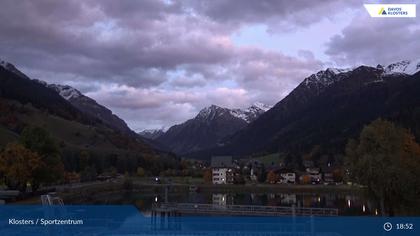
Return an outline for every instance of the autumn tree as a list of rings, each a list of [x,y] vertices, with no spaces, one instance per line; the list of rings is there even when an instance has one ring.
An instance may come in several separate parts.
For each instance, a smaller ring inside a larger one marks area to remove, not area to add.
[[[355,182],[367,186],[374,196],[379,199],[382,209],[387,211],[388,214],[392,215],[396,209],[405,205],[409,205],[420,198],[420,178],[417,177],[420,172],[420,145],[416,143],[414,137],[408,130],[396,126],[391,122],[380,119],[378,119],[363,129],[358,140],[350,140],[346,147],[346,155],[345,164],[350,179]]]
[[[273,171],[269,171],[267,175],[267,182],[270,183],[277,183],[279,180],[279,175],[278,175]]]
[[[311,182],[311,177],[308,175],[303,175],[301,178],[301,184],[310,184]]]
[[[0,171],[1,175],[5,178],[5,181],[9,187],[25,192],[27,184],[29,184],[32,186],[38,186],[34,183],[39,183],[42,179],[42,170],[45,166],[38,154],[24,147],[23,145],[15,143],[9,143],[6,147],[0,154]]]
[[[334,182],[342,182],[343,180],[343,174],[342,170],[337,168],[338,169],[334,169],[332,173]]]
[[[59,150],[57,145],[55,141],[47,131],[39,127],[26,127],[22,132],[20,138],[20,143],[28,149],[38,154],[44,164],[43,169],[40,173],[40,181],[43,183],[52,183],[57,182],[63,179],[64,171],[64,167],[61,159]]]
[[[212,183],[212,170],[210,169],[206,169],[205,171],[204,169],[203,178],[205,183]]]

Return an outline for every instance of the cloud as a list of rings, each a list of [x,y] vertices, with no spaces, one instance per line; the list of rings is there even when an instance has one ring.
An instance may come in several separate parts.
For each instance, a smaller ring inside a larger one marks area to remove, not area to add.
[[[175,10],[159,1],[143,1],[135,4],[131,1],[124,1],[117,4],[113,1],[103,1],[85,3],[81,1],[68,1],[64,4],[41,4],[44,2],[20,1],[4,1],[0,10],[0,29],[2,36],[0,43],[0,52],[7,60],[16,61],[28,68],[49,71],[67,73],[74,73],[99,80],[107,80],[122,81],[126,79],[131,83],[150,84],[149,74],[156,74],[157,70],[175,69],[179,65],[193,63],[213,63],[220,62],[230,57],[231,45],[226,45],[225,35],[216,34],[210,23],[196,17],[183,14],[172,14]]]
[[[275,104],[307,76],[322,68],[323,64],[308,50],[299,52],[299,57],[288,56],[281,52],[257,47],[236,46],[230,37],[242,27],[257,24],[267,24],[269,30],[280,34],[284,31],[308,26],[325,18],[334,17],[335,12],[331,12],[331,8],[342,8],[353,7],[355,1],[340,2],[329,0],[321,2],[309,1],[244,1],[239,4],[235,1],[190,1],[164,0],[124,1],[102,0],[83,1],[79,0],[59,1],[20,1],[4,0],[0,9],[0,57],[13,63],[29,76],[55,83],[72,85],[112,110],[134,128],[147,128],[172,125],[192,117],[203,107],[212,104],[230,107],[245,107],[256,101]],[[331,55],[339,53],[340,43],[331,43]]]
[[[151,108],[160,106],[161,104],[170,102],[178,104],[189,103],[196,102],[200,95],[176,91],[172,91],[157,89],[149,89],[130,87],[125,85],[109,84],[103,84],[101,89],[93,92],[87,93],[87,95],[96,98],[100,102],[106,104],[113,107],[117,107],[129,109],[134,109]]]
[[[115,112],[120,112],[125,115],[125,119],[130,123],[132,128],[137,129],[141,129],[147,127],[159,128],[163,126],[167,126],[182,122],[195,116],[202,108],[211,104],[234,108],[249,103],[247,93],[244,89],[232,89],[223,87],[205,90],[199,90],[180,91],[157,89],[144,89],[125,86],[121,86],[114,84],[108,84],[102,86],[99,90],[87,93],[88,96],[93,97],[101,104],[107,104]]]
[[[269,31],[279,32],[280,31],[295,29],[299,27],[305,27],[318,22],[325,18],[333,18],[338,12],[331,11],[331,9],[343,9],[351,7],[357,7],[361,5],[361,1],[354,0],[342,1],[326,0],[322,1],[304,0],[295,1],[249,0],[244,0],[239,3],[235,1],[215,0],[211,1],[203,0],[190,0],[191,9],[198,14],[204,15],[215,21],[229,25],[240,26],[246,24],[264,23],[269,26]]]
[[[359,64],[361,63],[375,65],[379,63],[386,64],[407,59],[415,59],[419,57],[420,45],[417,40],[420,38],[420,27],[418,27],[420,22],[417,18],[372,18],[366,14],[357,15],[349,25],[342,30],[342,33],[331,38],[327,45],[328,48],[326,52],[331,58],[335,62],[343,64]]]
[[[185,88],[198,87],[202,87],[206,85],[206,80],[201,76],[194,76],[194,75],[190,77],[183,76],[177,77],[172,81],[169,84],[176,88]]]

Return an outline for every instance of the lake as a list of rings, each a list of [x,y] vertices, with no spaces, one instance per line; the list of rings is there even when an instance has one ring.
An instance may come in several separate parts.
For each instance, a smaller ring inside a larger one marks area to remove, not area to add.
[[[167,194],[167,202],[186,203],[211,204],[222,205],[251,205],[274,206],[283,206],[290,207],[294,205],[298,207],[333,208],[338,209],[338,214],[345,216],[376,215],[380,215],[381,213],[377,204],[362,193],[343,193],[339,192],[325,193],[326,192],[318,193],[295,193],[291,192],[287,193],[254,193],[232,192],[226,193],[214,191],[198,192],[193,192],[186,191],[182,192],[171,192]],[[96,197],[88,203],[97,204],[133,204],[146,215],[150,214],[153,203],[161,203],[165,202],[165,193],[160,190],[155,193],[117,193],[107,194],[101,197]]]

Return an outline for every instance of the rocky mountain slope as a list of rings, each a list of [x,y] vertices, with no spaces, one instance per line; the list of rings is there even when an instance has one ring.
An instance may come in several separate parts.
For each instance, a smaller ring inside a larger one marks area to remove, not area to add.
[[[315,146],[321,146],[325,153],[342,153],[345,145],[350,137],[354,137],[359,133],[363,126],[380,117],[391,120],[412,130],[416,137],[420,138],[420,60],[415,61],[403,61],[384,66],[379,65],[376,67],[362,66],[352,69],[336,69],[332,68],[321,71],[306,78],[287,96],[253,122],[229,137],[223,138],[222,147],[211,149],[200,153],[196,153],[195,157],[201,157],[215,155],[245,155],[271,153],[288,153],[301,154],[309,151]]]
[[[100,156],[109,155],[125,155],[127,156],[144,154],[154,156],[155,154],[154,150],[142,140],[135,136],[129,135],[120,131],[113,123],[108,123],[103,113],[109,115],[113,113],[71,87],[52,85],[47,85],[31,79],[25,75],[9,63],[1,61],[0,66],[0,107],[1,111],[0,120],[0,138],[2,146],[17,139],[24,128],[30,126],[42,127],[48,131],[57,141],[63,149],[63,151],[72,153],[87,149]],[[87,103],[90,107],[91,111],[87,112],[83,108]]]
[[[57,92],[61,96],[68,101],[74,106],[84,113],[89,114],[89,115],[98,119],[108,126],[125,134],[133,135],[135,134],[127,125],[124,120],[123,120],[116,115],[110,110],[104,106],[99,104],[93,99],[84,95],[76,89],[70,86],[66,85],[52,84],[48,84],[44,81],[36,80],[36,81],[53,90]]]
[[[223,138],[234,133],[243,128],[256,119],[267,110],[270,108],[262,103],[257,103],[246,109],[230,109],[212,105],[201,110],[196,117],[178,125],[173,126],[156,140],[168,147],[176,153],[183,154],[217,146],[219,141]]]
[[[158,138],[164,134],[165,132],[161,129],[149,129],[139,132],[138,135],[140,135],[142,137],[152,140],[154,140]]]

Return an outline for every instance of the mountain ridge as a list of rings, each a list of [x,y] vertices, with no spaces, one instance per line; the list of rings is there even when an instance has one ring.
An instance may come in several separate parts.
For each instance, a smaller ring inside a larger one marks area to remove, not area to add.
[[[269,108],[269,107],[261,103],[257,103],[246,109],[231,109],[222,107],[215,105],[211,105],[202,109],[195,117],[184,122],[171,127],[162,135],[156,139],[159,142],[172,149],[175,153],[182,154],[207,148],[217,145],[222,138],[233,133],[246,126],[257,118]]]
[[[141,137],[147,138],[153,140],[154,140],[158,138],[166,132],[162,129],[147,129],[139,132],[138,131],[138,135],[143,136]]]
[[[0,67],[0,92],[1,102],[6,110],[10,110],[14,114],[2,114],[5,116],[13,117],[13,119],[2,119],[2,125],[8,127],[11,125],[10,131],[19,134],[24,127],[33,125],[38,126],[41,124],[46,127],[54,124],[47,123],[43,120],[50,119],[57,123],[67,124],[69,126],[79,127],[84,132],[89,134],[89,138],[85,136],[81,135],[81,131],[66,130],[68,127],[60,127],[60,130],[48,130],[57,135],[64,142],[69,141],[72,146],[89,146],[93,144],[89,143],[71,143],[75,140],[84,139],[95,140],[91,143],[105,143],[111,147],[116,149],[127,146],[147,152],[153,152],[143,142],[133,137],[124,136],[117,133],[101,122],[97,118],[82,112],[54,90],[37,81],[31,79],[15,68],[12,64],[8,63],[6,68],[4,62]],[[12,109],[17,106],[21,109]],[[65,133],[66,138],[62,137]],[[79,134],[70,134],[74,132]]]
[[[322,145],[329,153],[341,151],[349,138],[354,137],[361,128],[368,123],[380,117],[395,120],[405,127],[413,129],[418,139],[420,132],[415,119],[420,120],[420,116],[417,112],[420,108],[420,94],[416,93],[414,87],[420,89],[419,71],[420,67],[420,61],[416,60],[410,63],[404,63],[396,68],[397,63],[393,63],[386,67],[380,66],[375,67],[363,66],[345,70],[329,69],[318,72],[307,77],[291,92],[268,111],[247,126],[235,133],[226,137],[220,142],[220,146],[190,155],[192,157],[199,157],[215,155],[248,155],[280,152],[287,153],[302,153],[307,152],[316,145]]]
[[[55,91],[62,97],[68,101],[77,108],[83,112],[97,118],[107,125],[123,133],[130,135],[135,135],[134,131],[131,130],[125,122],[125,121],[116,115],[109,109],[102,105],[98,103],[93,99],[83,94],[78,90],[68,85],[52,84],[48,84],[46,81],[34,80]]]

